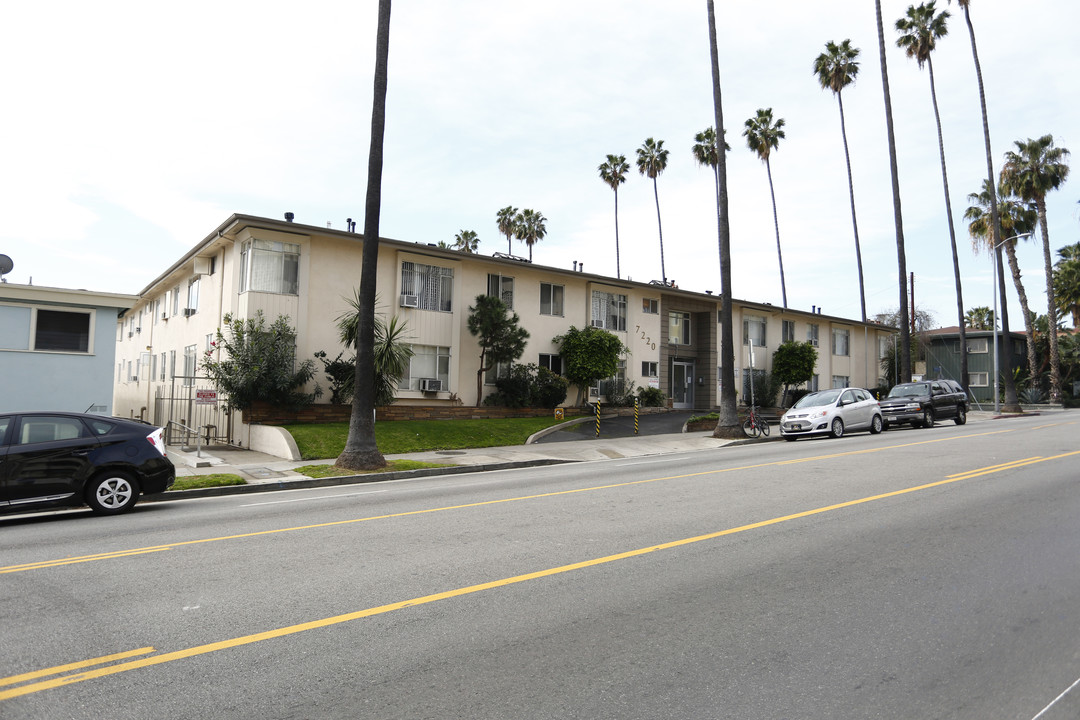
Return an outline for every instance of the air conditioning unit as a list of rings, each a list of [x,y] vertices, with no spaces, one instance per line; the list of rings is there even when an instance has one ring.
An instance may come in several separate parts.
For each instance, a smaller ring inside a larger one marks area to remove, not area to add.
[[[141,327],[136,327],[135,330],[135,332],[141,334]]]
[[[195,314],[198,311],[194,308],[184,308],[183,313],[184,317],[189,317]]]
[[[161,318],[163,321],[167,321],[168,319],[168,314],[166,313],[162,313]]]
[[[139,379],[137,375],[136,376],[132,376],[131,379],[132,382],[138,382]]]
[[[605,323],[603,319],[593,319],[591,322],[592,327],[601,328],[605,328]]]
[[[420,381],[420,390],[423,392],[438,392],[442,390],[442,383],[440,379],[422,378]]]
[[[590,387],[589,390],[589,396],[592,397],[598,397],[599,393],[598,388],[594,387]]]
[[[133,331],[129,331],[128,333],[128,337],[131,338],[134,336],[134,332]]]
[[[400,307],[418,308],[419,302],[419,297],[416,295],[404,294],[400,296]]]

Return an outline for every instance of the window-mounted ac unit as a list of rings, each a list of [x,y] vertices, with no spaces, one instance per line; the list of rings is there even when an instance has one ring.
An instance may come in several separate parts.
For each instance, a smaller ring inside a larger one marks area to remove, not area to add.
[[[590,387],[589,392],[589,396],[592,397],[597,397],[599,396],[599,392],[598,388],[592,387]]]
[[[442,390],[442,381],[438,379],[424,378],[420,380],[420,390],[423,392],[438,392]]]
[[[818,341],[816,338],[808,341],[813,347],[818,347]]]
[[[605,323],[603,319],[593,319],[591,322],[592,327],[601,328],[605,328]]]
[[[168,319],[168,314],[166,313],[162,313],[161,318],[163,321],[167,321]]]
[[[400,296],[400,307],[418,308],[419,302],[419,297],[416,295],[404,294]]]
[[[132,382],[138,382],[139,379],[138,376],[132,376],[131,379]]]
[[[189,317],[195,314],[197,309],[193,308],[184,308],[183,313],[184,317]]]
[[[133,331],[129,331],[128,333],[128,337],[131,338],[134,336],[134,332]]]
[[[141,327],[136,327],[135,330],[135,332],[141,334]]]

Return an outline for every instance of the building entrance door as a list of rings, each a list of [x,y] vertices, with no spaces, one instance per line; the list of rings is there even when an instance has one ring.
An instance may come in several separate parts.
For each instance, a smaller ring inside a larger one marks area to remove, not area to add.
[[[673,361],[672,366],[670,394],[673,408],[693,409],[694,371],[694,362]]]

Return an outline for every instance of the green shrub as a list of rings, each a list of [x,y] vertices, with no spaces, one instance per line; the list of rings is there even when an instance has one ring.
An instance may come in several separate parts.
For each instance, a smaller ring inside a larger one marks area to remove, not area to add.
[[[666,399],[664,394],[659,388],[649,387],[638,387],[637,394],[640,402],[640,406],[645,407],[664,407]]]

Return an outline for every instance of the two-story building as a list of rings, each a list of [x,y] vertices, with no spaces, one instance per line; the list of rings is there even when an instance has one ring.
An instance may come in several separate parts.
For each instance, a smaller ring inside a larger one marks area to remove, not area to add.
[[[530,335],[522,361],[561,371],[563,365],[553,338],[572,327],[596,326],[616,334],[630,350],[619,372],[638,386],[658,386],[678,408],[713,409],[719,403],[720,298],[711,294],[540,265],[501,254],[487,256],[440,248],[432,244],[380,239],[377,278],[378,314],[403,318],[415,353],[398,392],[398,404],[475,404],[479,348],[466,326],[470,307],[480,293],[500,296],[517,314]],[[261,310],[268,322],[284,314],[297,331],[297,358],[304,359],[321,350],[334,357],[341,349],[336,323],[359,284],[363,239],[359,233],[234,214],[140,292],[138,302],[120,318],[115,399],[118,414],[140,416],[160,424],[169,419],[225,427],[227,420],[202,418],[191,391],[207,385],[198,379],[200,359],[209,350],[225,314],[247,319]],[[741,394],[749,373],[753,343],[755,371],[769,371],[772,352],[785,340],[809,340],[819,347],[818,368],[810,387],[876,386],[882,351],[893,331],[876,324],[738,300],[733,302],[736,378]],[[494,391],[494,373],[488,374],[482,395]],[[172,398],[173,417],[164,416],[165,398]],[[176,397],[186,410],[176,418]],[[570,389],[568,403],[577,399],[577,388]]]

